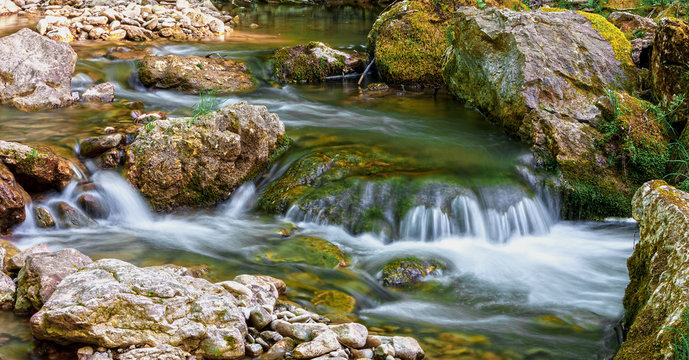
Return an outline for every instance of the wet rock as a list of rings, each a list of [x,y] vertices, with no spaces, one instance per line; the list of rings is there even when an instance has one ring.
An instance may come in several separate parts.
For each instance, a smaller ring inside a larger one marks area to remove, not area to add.
[[[675,188],[660,180],[654,180],[645,184],[638,189],[633,198],[633,215],[639,225],[639,241],[627,263],[630,279],[623,301],[625,309],[624,325],[629,329],[626,338],[614,359],[672,358],[676,333],[671,328],[684,329],[686,319],[689,315],[685,313],[689,302],[686,296],[686,275],[689,270],[689,244],[686,240],[689,235],[689,194]]]
[[[247,329],[243,316],[236,306],[234,297],[222,288],[202,279],[176,275],[163,270],[142,268],[114,259],[104,259],[87,266],[63,280],[41,310],[31,318],[32,333],[36,338],[65,344],[72,343],[83,343],[110,348],[149,344],[169,344],[203,357],[219,359],[230,359],[241,358],[244,354]],[[110,314],[106,317],[97,316],[103,313]]]
[[[150,49],[146,48],[142,49],[125,47],[116,47],[108,49],[106,57],[112,60],[135,60],[142,59],[146,56],[151,55]]]
[[[88,158],[92,158],[97,156],[108,150],[109,150],[118,146],[124,142],[124,136],[121,134],[112,134],[103,136],[84,138],[79,144],[79,154],[84,157]]]
[[[260,331],[266,327],[273,320],[272,316],[266,309],[261,306],[257,305],[250,309],[249,325],[255,328]]]
[[[52,228],[56,226],[56,222],[50,212],[45,208],[41,206],[35,205],[32,210],[33,210],[34,221],[35,221],[37,227],[42,228]]]
[[[396,259],[391,261],[384,265],[381,271],[381,277],[384,285],[390,287],[406,287],[422,281],[428,275],[444,268],[444,264],[434,260],[426,260],[415,257],[406,257],[408,258]]]
[[[14,175],[18,183],[26,190],[32,192],[38,192],[54,190],[60,191],[70,182],[74,174],[69,162],[65,159],[52,154],[46,151],[33,148],[19,143],[0,141],[0,160]]]
[[[27,198],[30,202],[30,197],[26,193],[22,187],[17,183],[13,174],[0,161],[0,233],[6,232],[15,226],[23,222],[26,218],[25,209]]]
[[[197,118],[185,118],[153,121],[151,129],[144,128],[127,150],[125,165],[126,177],[149,201],[154,209],[170,209],[186,206],[199,206],[210,205],[227,198],[242,182],[255,176],[269,164],[277,149],[282,149],[286,141],[284,126],[275,114],[269,113],[265,107],[238,103]]]
[[[77,58],[76,54],[69,45],[51,40],[28,29],[23,29],[13,34],[0,39],[0,102],[10,104],[23,111],[35,111],[72,105],[72,98],[70,90],[71,79]]]
[[[284,48],[276,51],[273,57],[273,72],[278,79],[283,82],[317,82],[324,81],[326,77],[344,75],[363,72],[366,65],[364,62],[363,57],[334,49],[323,43],[319,42],[312,42],[305,46],[301,45],[290,48]]]
[[[83,94],[81,94],[81,99],[85,101],[108,102],[114,101],[115,93],[114,85],[109,82],[99,84],[95,85],[85,90]]]
[[[292,351],[296,345],[296,343],[293,339],[289,338],[283,338],[268,349],[260,358],[260,360],[277,360],[285,358],[286,354]]]
[[[127,25],[121,25],[121,29],[126,32],[126,39],[133,41],[141,42],[155,39],[157,37],[154,33],[149,30],[137,26]]]
[[[123,159],[122,152],[118,149],[114,148],[106,151],[100,155],[99,155],[97,164],[100,169],[115,169],[119,167],[122,163]]]
[[[65,202],[59,202],[56,206],[57,219],[60,227],[65,228],[78,228],[82,227],[95,226],[97,223],[86,215],[80,211]]]
[[[366,327],[360,324],[356,323],[348,323],[332,326],[329,327],[337,336],[338,341],[344,346],[357,349],[365,347],[367,337],[368,335],[368,331]]]
[[[272,247],[264,252],[261,257],[272,262],[293,262],[306,264],[314,266],[333,268],[350,266],[349,257],[344,253],[335,245],[323,239],[312,237],[294,237],[296,238],[282,240],[276,247]]]
[[[88,216],[95,219],[103,219],[108,217],[110,211],[107,205],[100,197],[100,196],[89,193],[84,193],[78,197],[77,202],[79,206],[84,212]]]
[[[190,354],[176,347],[165,344],[147,348],[139,348],[127,351],[120,355],[119,356],[119,360],[146,360],[150,359],[163,360],[186,360],[192,357]]]
[[[425,354],[423,350],[416,339],[409,337],[404,337],[396,336],[392,338],[392,342],[395,353],[395,357],[404,360],[420,360],[424,358]]]
[[[26,264],[19,273],[17,280],[17,301],[15,306],[15,310],[21,312],[36,311],[40,309],[43,305],[51,296],[61,281],[66,277],[92,262],[90,258],[74,249],[63,249],[52,253],[38,253],[27,257]]]
[[[0,272],[0,310],[9,310],[13,308],[15,302],[16,290],[16,285],[9,276],[2,272]]]
[[[47,244],[39,244],[21,252],[11,257],[6,264],[6,269],[11,272],[16,272],[25,266],[27,258],[33,255],[43,253],[49,253],[50,250]]]
[[[256,86],[247,66],[243,63],[235,60],[218,58],[207,58],[192,56],[164,55],[166,56],[147,56],[139,62],[139,77],[144,85],[159,88],[172,88],[185,92],[197,94],[206,91],[214,90],[222,94],[252,90]]]
[[[674,95],[681,95],[689,93],[689,83],[686,79],[685,73],[688,69],[686,65],[689,61],[689,24],[681,20],[674,18],[665,18],[660,20],[656,35],[651,61],[651,75],[653,91],[660,100],[665,99],[670,102]]]

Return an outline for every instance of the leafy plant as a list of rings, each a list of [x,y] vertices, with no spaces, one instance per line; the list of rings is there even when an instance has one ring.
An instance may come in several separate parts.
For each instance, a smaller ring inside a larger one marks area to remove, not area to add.
[[[217,94],[217,88],[209,91],[202,91],[199,95],[199,103],[193,106],[192,115],[189,119],[187,124],[188,128],[195,124],[196,120],[200,117],[204,116],[212,112],[218,103]]]
[[[686,98],[684,94],[675,94],[669,101],[666,97],[657,105],[652,105],[650,108],[658,120],[668,133],[677,139],[678,134],[673,125],[676,121],[678,116],[681,116],[681,113],[684,108],[685,98]]]
[[[682,318],[682,328],[678,329],[673,327],[665,327],[662,329],[671,330],[676,333],[673,344],[674,360],[689,360],[689,312],[685,309],[682,313],[681,320]]]
[[[645,31],[641,29],[637,29],[633,31],[632,35],[634,39],[636,39],[643,38],[645,35]]]

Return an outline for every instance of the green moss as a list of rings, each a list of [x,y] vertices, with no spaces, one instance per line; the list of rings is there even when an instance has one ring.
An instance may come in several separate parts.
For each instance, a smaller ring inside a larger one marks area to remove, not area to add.
[[[631,43],[620,30],[601,15],[580,11],[576,12],[586,17],[590,22],[593,28],[598,31],[601,36],[607,40],[608,40],[612,47],[616,58],[621,64],[625,65],[634,66],[634,64],[631,58]]]
[[[330,312],[335,311],[349,314],[353,312],[356,306],[356,299],[353,297],[343,292],[335,290],[328,290],[316,293],[314,297],[311,301],[313,305],[325,311],[323,312]]]
[[[405,257],[407,258],[396,259],[389,262],[380,269],[382,276],[383,284],[390,287],[404,287],[412,285],[422,280],[428,275],[438,270],[444,269],[445,265],[436,260],[428,260],[415,257]]]
[[[292,239],[282,240],[273,248],[267,250],[258,256],[260,258],[274,262],[288,262],[301,263],[309,265],[329,268],[346,267],[350,264],[349,257],[336,246],[323,239],[312,237],[297,237]]]
[[[345,57],[338,54],[334,54],[336,61],[330,62],[322,57],[316,57],[312,51],[314,48],[324,46],[329,47],[328,45],[317,42],[311,42],[305,46],[301,44],[291,48],[287,47],[278,50],[274,53],[272,66],[273,72],[278,79],[283,82],[318,82],[323,80],[328,76],[342,74],[345,67]]]
[[[569,183],[562,193],[563,209],[563,215],[565,219],[590,219],[599,220],[609,217],[628,217],[631,213],[631,205],[629,197],[624,193],[617,189],[608,187],[603,184],[598,184],[593,181],[577,181]]]

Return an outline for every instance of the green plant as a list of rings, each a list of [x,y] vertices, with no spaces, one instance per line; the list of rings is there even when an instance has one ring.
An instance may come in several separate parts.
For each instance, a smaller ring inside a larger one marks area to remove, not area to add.
[[[637,29],[633,31],[632,35],[634,39],[636,39],[643,38],[645,35],[645,31],[641,29]]]
[[[477,0],[477,6],[482,9],[483,8],[484,8],[488,5],[482,0]]]
[[[665,98],[657,105],[651,105],[650,109],[664,128],[673,138],[677,138],[678,134],[673,125],[676,121],[678,116],[681,116],[682,109],[684,111],[685,95],[683,94],[676,94],[669,100]]]
[[[199,102],[193,106],[192,111],[192,117],[188,118],[187,127],[194,125],[197,119],[212,112],[218,103],[217,94],[217,88],[209,91],[202,91],[199,95]]]
[[[676,333],[673,344],[674,360],[689,360],[689,312],[685,309],[682,313],[681,320],[682,318],[682,327],[678,329],[674,327],[663,327],[663,329],[670,330]]]

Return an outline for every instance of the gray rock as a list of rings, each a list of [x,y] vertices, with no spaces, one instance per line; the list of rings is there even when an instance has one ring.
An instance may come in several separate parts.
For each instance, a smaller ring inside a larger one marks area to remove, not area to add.
[[[18,271],[25,266],[27,258],[32,255],[42,253],[49,253],[50,250],[47,244],[39,244],[19,253],[10,258],[6,265],[7,271],[14,272]]]
[[[186,360],[192,356],[188,353],[176,347],[171,346],[167,344],[163,344],[158,346],[147,348],[139,348],[127,351],[119,356],[119,360],[150,360],[154,359],[159,360]]]
[[[0,39],[0,102],[9,103],[23,111],[34,111],[67,106],[72,104],[72,98],[70,90],[71,79],[77,58],[76,54],[69,45],[48,39],[29,29],[23,29],[13,34]]]
[[[52,253],[38,253],[27,257],[26,264],[19,273],[17,280],[17,298],[15,310],[22,312],[27,312],[33,310],[39,310],[43,305],[51,296],[61,281],[66,277],[92,262],[90,258],[75,249],[63,249]]]
[[[111,348],[148,344],[169,344],[200,356],[218,359],[233,359],[243,357],[245,350],[244,339],[247,333],[247,327],[232,295],[220,286],[214,285],[205,280],[186,276],[179,276],[164,270],[138,267],[119,260],[104,259],[87,266],[63,280],[43,308],[31,318],[31,329],[36,338],[65,344],[80,343]]]
[[[263,352],[263,347],[259,344],[247,344],[246,347],[245,355],[249,357],[255,357],[260,356]]]
[[[327,329],[319,332],[311,341],[302,343],[296,346],[293,351],[292,356],[297,359],[309,359],[324,355],[336,350],[340,349],[340,345],[338,341],[337,336],[333,331]]]
[[[273,319],[271,314],[263,307],[259,305],[257,305],[250,309],[249,325],[255,328],[259,331],[265,328],[269,324],[270,324]]]
[[[331,330],[336,333],[339,342],[344,346],[351,348],[358,349],[364,347],[368,336],[368,332],[367,328],[363,325],[356,323],[347,323],[331,326],[330,327]]]
[[[372,340],[371,338],[376,339],[372,341],[381,343],[375,348],[374,352],[376,358],[380,357],[391,356],[404,360],[422,360],[426,355],[416,339],[409,337],[404,337],[396,336],[392,337],[380,336],[369,336],[368,343]]]
[[[292,351],[296,344],[294,340],[290,338],[284,338],[276,343],[261,356],[259,360],[275,360],[284,359],[286,354]]]
[[[114,101],[115,94],[114,85],[108,81],[104,83],[98,84],[88,88],[84,92],[81,96],[81,99],[85,101],[110,102]]]
[[[0,310],[8,310],[12,308],[15,302],[16,286],[10,277],[2,272],[0,272]]]
[[[58,220],[60,227],[65,228],[79,228],[83,227],[94,226],[98,224],[92,219],[79,210],[73,207],[65,202],[59,202],[56,206],[56,211]]]

